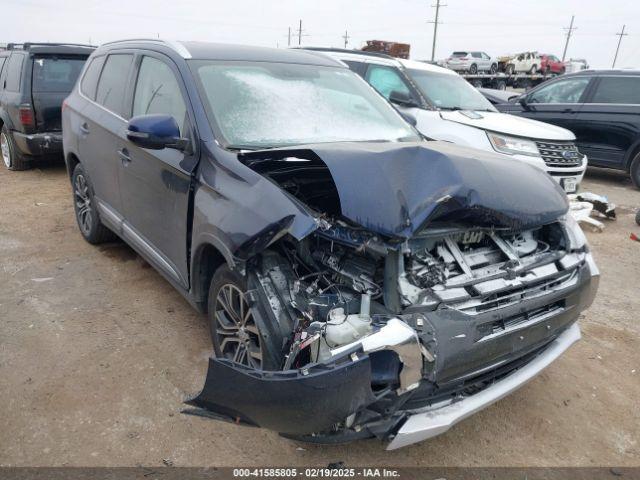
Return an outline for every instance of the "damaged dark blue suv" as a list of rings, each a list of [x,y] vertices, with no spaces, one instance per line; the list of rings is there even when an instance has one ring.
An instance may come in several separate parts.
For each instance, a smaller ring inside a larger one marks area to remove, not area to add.
[[[86,241],[97,243],[119,235],[209,318],[214,353],[202,392],[188,401],[188,413],[274,430],[288,437],[315,442],[338,442],[374,436],[389,441],[392,449],[432,437],[526,383],[581,337],[576,318],[594,299],[600,277],[580,228],[567,213],[567,197],[550,177],[533,167],[478,150],[425,140],[375,91],[340,62],[313,52],[195,43],[132,40],[105,44],[93,53],[63,110],[64,148],[79,228]]]

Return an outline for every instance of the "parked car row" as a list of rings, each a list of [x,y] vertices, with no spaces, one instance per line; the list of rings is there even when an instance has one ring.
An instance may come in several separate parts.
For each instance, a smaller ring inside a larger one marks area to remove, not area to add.
[[[539,122],[525,121],[514,116],[502,114],[473,87],[456,73],[448,69],[426,63],[358,52],[335,49],[313,49],[321,51],[343,62],[362,77],[402,112],[415,117],[417,129],[427,137],[492,152],[498,152],[512,159],[528,163],[547,172],[570,193],[575,192],[584,175],[588,160],[576,147],[574,134],[566,129]]]
[[[77,223],[82,236],[93,245],[119,236],[160,272],[209,322],[213,351],[204,386],[185,413],[270,429],[295,440],[334,443],[373,437],[388,441],[390,450],[430,438],[525,384],[580,338],[577,316],[594,301],[600,275],[581,229],[568,213],[567,198],[558,182],[545,173],[557,171],[566,191],[582,177],[586,163],[566,129],[500,113],[477,91],[451,70],[386,56],[330,50],[286,50],[189,42],[129,40],[108,43],[93,51],[62,108],[62,141]],[[34,50],[24,49],[23,62],[37,60]]]
[[[483,72],[491,74],[502,72],[508,75],[523,73],[534,75],[539,74],[547,75],[554,74],[558,75],[565,74],[568,64],[572,72],[576,67],[569,62],[564,63],[557,56],[550,54],[540,54],[534,51],[499,57],[493,57],[484,52],[478,51],[455,51],[447,59],[443,61],[441,65],[454,71],[468,73],[472,75]]]

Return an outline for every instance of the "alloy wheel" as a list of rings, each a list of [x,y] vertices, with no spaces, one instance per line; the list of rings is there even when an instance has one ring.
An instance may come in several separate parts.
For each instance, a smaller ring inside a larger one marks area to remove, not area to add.
[[[92,204],[88,184],[85,178],[82,174],[78,174],[75,179],[74,186],[74,193],[76,209],[76,213],[79,226],[85,236],[90,234],[93,218]]]
[[[11,152],[9,144],[9,139],[5,133],[0,133],[0,148],[3,160],[6,167],[9,168],[11,167]]]
[[[244,293],[236,286],[232,284],[225,284],[220,289],[216,298],[215,311],[215,329],[221,356],[241,364],[257,369],[262,369],[262,350],[259,332]]]

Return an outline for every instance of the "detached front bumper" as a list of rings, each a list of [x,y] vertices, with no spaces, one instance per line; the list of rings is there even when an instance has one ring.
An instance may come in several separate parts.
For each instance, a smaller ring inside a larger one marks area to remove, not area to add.
[[[23,154],[34,156],[53,155],[62,154],[63,150],[62,141],[62,132],[50,132],[31,134],[26,134],[15,131],[13,133],[13,137],[18,148]]]
[[[206,381],[201,393],[186,403],[196,408],[184,412],[216,419],[271,429],[291,438],[318,443],[336,443],[374,436],[390,442],[387,449],[395,449],[439,435],[457,423],[509,394],[537,375],[580,338],[580,330],[576,322],[580,312],[591,305],[598,289],[599,273],[591,255],[586,252],[573,278],[558,286],[552,287],[543,295],[524,300],[511,307],[469,315],[451,308],[442,308],[432,312],[429,318],[412,313],[391,319],[375,333],[334,351],[330,360],[295,370],[271,372],[258,371],[221,359],[211,359]],[[503,332],[488,334],[479,340],[475,334],[485,323],[527,312],[527,320],[513,325]],[[397,378],[382,388],[372,388],[378,379]],[[535,316],[549,302],[557,306]],[[440,340],[437,345],[427,341],[429,337]]]
[[[458,422],[485,408],[508,395],[522,386],[534,377],[555,360],[574,343],[581,338],[579,324],[575,323],[551,343],[544,352],[526,365],[493,385],[478,393],[458,402],[438,408],[429,409],[412,415],[408,418],[387,447],[388,450],[393,450],[434,437],[445,432]]]

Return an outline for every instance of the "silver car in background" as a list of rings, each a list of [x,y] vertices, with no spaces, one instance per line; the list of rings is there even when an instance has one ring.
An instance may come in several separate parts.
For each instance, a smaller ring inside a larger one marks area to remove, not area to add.
[[[446,67],[455,71],[461,71],[475,74],[481,71],[496,73],[498,69],[498,61],[486,53],[479,51],[456,51],[451,54],[451,56],[443,62]]]

